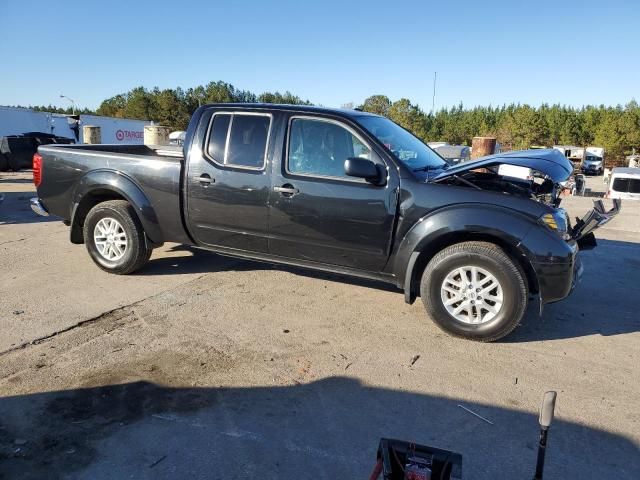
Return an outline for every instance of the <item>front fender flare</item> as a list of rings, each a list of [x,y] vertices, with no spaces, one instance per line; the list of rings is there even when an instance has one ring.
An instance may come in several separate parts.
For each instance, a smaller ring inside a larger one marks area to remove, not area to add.
[[[153,247],[163,244],[163,234],[154,208],[142,189],[129,177],[118,172],[110,170],[93,170],[82,177],[77,183],[72,198],[71,225],[75,225],[78,207],[89,194],[111,192],[126,199],[133,207],[144,229],[146,235]]]
[[[416,267],[424,264],[419,261],[427,261],[440,250],[451,244],[471,240],[488,240],[508,247],[511,253],[517,252],[521,257],[517,260],[531,262],[520,246],[521,241],[536,223],[534,219],[515,210],[488,204],[460,204],[442,208],[420,219],[406,234],[400,242],[396,252],[393,267],[393,272],[400,288],[404,289],[406,302],[412,303],[415,298]]]

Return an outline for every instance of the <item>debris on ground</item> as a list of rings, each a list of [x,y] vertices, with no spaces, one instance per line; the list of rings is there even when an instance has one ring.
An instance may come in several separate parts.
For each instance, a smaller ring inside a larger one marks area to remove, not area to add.
[[[167,455],[164,455],[157,460],[151,464],[150,463],[149,468],[152,468],[156,466],[160,463],[165,459],[167,458]]]
[[[420,357],[420,355],[414,355],[412,358],[410,363],[412,367],[416,362],[417,362]]]
[[[475,416],[480,419],[489,424],[493,425],[495,424],[486,418],[463,406],[463,405],[458,404],[457,406],[462,409]]]

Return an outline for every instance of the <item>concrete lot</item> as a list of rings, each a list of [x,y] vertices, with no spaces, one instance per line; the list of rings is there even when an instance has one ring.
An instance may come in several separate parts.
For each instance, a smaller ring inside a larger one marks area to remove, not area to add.
[[[233,259],[171,244],[155,251],[148,268],[127,278],[106,274],[93,265],[83,246],[68,243],[68,228],[57,221],[37,218],[27,207],[33,190],[28,173],[0,175],[0,270],[0,478],[227,478],[367,478],[374,461],[380,436],[400,438],[462,452],[464,479],[529,478],[533,475],[537,438],[537,410],[544,391],[555,388],[559,395],[547,459],[547,478],[640,478],[640,347],[640,316],[637,312],[640,295],[640,203],[626,202],[619,217],[598,232],[600,247],[583,255],[585,273],[581,284],[568,300],[547,307],[541,321],[532,307],[526,320],[508,339],[490,345],[449,338],[429,322],[420,303],[405,305],[402,295],[386,285]],[[575,217],[590,208],[591,198],[569,198],[563,203]],[[490,425],[457,407],[461,404],[494,422]],[[592,178],[589,187],[603,189],[599,178]]]

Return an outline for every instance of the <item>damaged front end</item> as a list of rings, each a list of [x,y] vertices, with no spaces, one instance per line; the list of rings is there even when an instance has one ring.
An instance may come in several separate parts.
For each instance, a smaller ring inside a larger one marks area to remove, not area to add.
[[[429,180],[434,183],[458,185],[482,190],[508,194],[541,202],[553,209],[541,218],[542,223],[561,234],[565,241],[575,240],[581,250],[593,249],[596,245],[594,230],[610,221],[620,210],[621,204],[619,200],[614,200],[613,208],[606,212],[602,200],[594,200],[594,209],[590,211],[581,219],[576,218],[576,224],[572,227],[566,212],[560,207],[562,192],[570,190],[569,183],[573,170],[573,164],[560,152],[553,149],[508,152],[484,157],[470,162],[466,162],[445,170]],[[510,169],[502,169],[506,164]]]
[[[595,248],[597,244],[593,231],[607,223],[620,211],[621,205],[621,199],[613,199],[613,207],[608,211],[606,211],[602,200],[594,200],[594,208],[581,218],[576,218],[576,223],[571,230],[571,237],[577,241],[578,245],[581,250],[587,250]]]
[[[477,189],[510,194],[539,201],[554,207],[558,207],[560,202],[560,194],[564,189],[573,171],[573,165],[557,150],[550,149],[546,150],[529,150],[508,152],[484,157],[470,162],[466,162],[447,169],[431,179],[431,182],[438,183],[466,185]],[[502,170],[504,166],[510,167],[506,170]]]

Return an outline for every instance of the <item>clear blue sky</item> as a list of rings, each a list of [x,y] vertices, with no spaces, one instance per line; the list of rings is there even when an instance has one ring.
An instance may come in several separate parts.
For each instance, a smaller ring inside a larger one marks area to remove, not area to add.
[[[137,86],[168,88],[179,86],[186,88],[220,79],[254,92],[286,90],[327,107],[361,101],[371,94],[383,93],[393,100],[406,97],[430,111],[434,70],[438,72],[436,108],[463,102],[466,106],[510,103],[617,104],[640,98],[640,2],[636,0],[564,1],[394,1],[306,0],[280,1],[153,1],[0,0],[0,104],[69,104],[58,97],[62,93],[75,99],[78,105],[94,108],[104,99]]]

